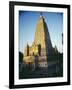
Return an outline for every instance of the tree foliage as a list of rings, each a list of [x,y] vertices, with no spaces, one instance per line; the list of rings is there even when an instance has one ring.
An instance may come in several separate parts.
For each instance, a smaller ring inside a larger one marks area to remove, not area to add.
[[[19,52],[19,62],[22,62],[23,60],[23,53],[21,52]]]

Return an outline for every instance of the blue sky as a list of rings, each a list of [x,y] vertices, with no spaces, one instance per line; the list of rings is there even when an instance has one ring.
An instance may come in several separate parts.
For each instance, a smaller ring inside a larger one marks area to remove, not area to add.
[[[31,47],[33,40],[34,42],[35,33],[36,29],[36,25],[40,17],[40,12],[30,11],[19,11],[19,51],[24,52],[24,50],[26,46],[27,42]],[[52,44],[53,47],[56,45],[59,52],[62,52],[62,38],[61,34],[63,33],[63,13],[55,12],[44,12],[42,13],[46,23],[47,23],[48,28]]]

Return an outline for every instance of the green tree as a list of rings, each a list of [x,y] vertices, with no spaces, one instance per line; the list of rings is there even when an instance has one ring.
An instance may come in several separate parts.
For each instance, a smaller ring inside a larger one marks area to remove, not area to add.
[[[19,62],[23,62],[23,53],[21,52],[19,52]]]

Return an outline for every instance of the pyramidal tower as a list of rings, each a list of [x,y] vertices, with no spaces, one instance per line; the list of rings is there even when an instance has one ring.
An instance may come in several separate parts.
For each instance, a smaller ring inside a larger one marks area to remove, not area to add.
[[[38,66],[39,67],[48,67],[48,58],[51,54],[52,56],[52,50],[53,50],[51,41],[50,36],[47,25],[43,16],[41,12],[40,14],[40,17],[37,23],[36,28],[35,34],[34,41],[32,44],[32,46],[27,45],[27,46],[24,52],[24,59],[23,59],[25,63],[26,61],[27,65],[29,62],[29,66],[31,62],[32,65],[36,65],[34,67]]]
[[[52,52],[52,46],[50,36],[47,25],[43,16],[41,12],[39,20],[37,23],[36,29],[34,42],[36,45],[40,45],[41,47],[41,54],[42,56],[46,55],[50,55]]]

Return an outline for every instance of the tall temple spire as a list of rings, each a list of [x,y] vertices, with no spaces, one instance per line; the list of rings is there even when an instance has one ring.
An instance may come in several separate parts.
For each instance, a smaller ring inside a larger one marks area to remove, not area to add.
[[[42,12],[40,12],[40,16],[43,16]]]
[[[41,11],[40,13],[40,17],[43,17],[43,13]]]
[[[41,47],[41,55],[49,55],[52,51],[52,45],[51,41],[50,36],[47,25],[42,14],[42,12],[40,12],[40,19],[38,21],[36,28],[35,37],[34,41],[36,45],[39,45],[40,43]]]

